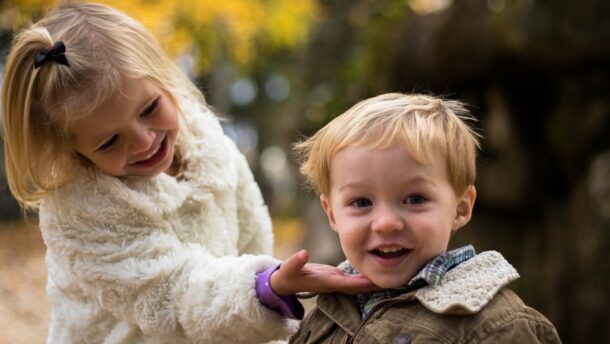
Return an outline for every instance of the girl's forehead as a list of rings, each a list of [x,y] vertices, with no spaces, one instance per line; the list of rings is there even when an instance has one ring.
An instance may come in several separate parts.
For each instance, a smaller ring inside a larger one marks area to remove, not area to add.
[[[119,103],[123,103],[128,104],[138,99],[140,91],[152,88],[146,83],[144,78],[137,79],[124,77],[119,80],[114,80],[111,82],[100,81],[99,83],[93,83],[83,92],[74,91],[69,94],[66,102],[72,105],[67,107],[74,110],[72,115],[75,120],[83,117],[88,117],[100,109],[107,108],[110,104]]]
[[[76,119],[89,116],[97,109],[122,88],[122,82],[106,80],[101,79],[96,82],[92,80],[82,83],[79,89],[74,89],[66,90],[64,94],[59,96],[55,106],[52,105],[51,108],[56,110],[64,120],[69,122]]]
[[[117,89],[106,92],[105,97],[97,97],[95,104],[97,106],[92,106],[89,115],[95,115],[100,113],[105,114],[134,111],[138,108],[143,107],[148,100],[156,95],[161,91],[157,85],[151,81],[145,78],[131,79],[125,78]]]

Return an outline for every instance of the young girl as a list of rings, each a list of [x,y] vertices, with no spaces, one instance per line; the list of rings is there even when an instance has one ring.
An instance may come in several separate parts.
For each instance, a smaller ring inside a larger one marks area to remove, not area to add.
[[[306,263],[307,253],[299,252],[280,265],[271,257],[272,237],[270,218],[258,188],[243,156],[226,136],[196,87],[179,72],[149,33],[137,21],[109,7],[93,4],[77,4],[56,10],[36,24],[16,36],[6,62],[2,97],[7,178],[12,192],[24,207],[39,208],[40,228],[47,246],[48,292],[53,307],[48,343],[257,343],[284,338],[297,327],[293,318],[302,318],[302,309],[290,294],[301,291],[336,291],[355,292],[371,288],[369,279],[347,276],[336,268]]]

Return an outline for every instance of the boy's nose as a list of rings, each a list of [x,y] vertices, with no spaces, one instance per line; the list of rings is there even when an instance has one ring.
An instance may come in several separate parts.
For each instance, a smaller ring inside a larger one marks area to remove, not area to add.
[[[384,208],[378,210],[374,220],[372,224],[372,230],[376,232],[390,232],[403,230],[405,226],[404,222],[402,218],[396,211],[391,209]]]

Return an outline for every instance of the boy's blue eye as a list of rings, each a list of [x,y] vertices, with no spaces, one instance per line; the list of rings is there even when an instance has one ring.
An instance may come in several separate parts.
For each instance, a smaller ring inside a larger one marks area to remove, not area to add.
[[[104,151],[109,149],[117,142],[118,138],[118,134],[115,134],[107,141],[102,144],[98,149],[100,151]]]
[[[159,98],[156,98],[140,115],[140,117],[144,117],[142,118],[148,117],[152,114],[154,113],[154,112],[158,106],[159,102]]]
[[[373,204],[372,203],[370,200],[363,198],[359,198],[361,199],[357,199],[350,204],[357,207],[367,207]]]
[[[415,204],[413,205],[421,204],[427,201],[427,199],[425,196],[421,195],[411,195],[406,198],[406,203],[409,204]]]

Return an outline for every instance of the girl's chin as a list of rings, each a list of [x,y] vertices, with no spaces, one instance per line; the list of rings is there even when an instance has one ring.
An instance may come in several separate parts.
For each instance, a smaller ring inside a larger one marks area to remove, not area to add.
[[[134,178],[149,178],[154,177],[162,173],[166,172],[171,171],[171,160],[170,162],[159,164],[151,169],[128,169],[121,175],[119,177],[129,178],[133,177]]]

